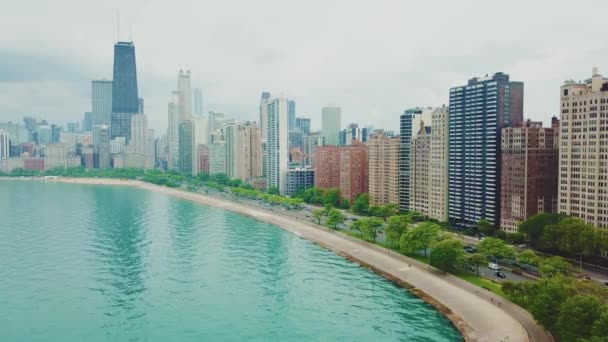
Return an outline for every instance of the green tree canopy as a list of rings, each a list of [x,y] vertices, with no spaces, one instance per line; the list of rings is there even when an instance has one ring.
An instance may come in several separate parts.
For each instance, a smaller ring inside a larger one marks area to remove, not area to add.
[[[543,259],[540,263],[539,269],[539,273],[544,277],[554,277],[554,276],[567,274],[570,267],[570,264],[564,259],[558,256]]]
[[[486,237],[479,243],[478,248],[479,253],[491,258],[498,258],[503,259],[508,258],[512,258],[515,256],[515,252],[513,248],[505,243],[504,241],[499,239],[490,237]]]
[[[545,228],[550,225],[554,225],[558,223],[561,217],[557,214],[545,213],[540,213],[531,217],[524,221],[519,224],[518,231],[526,235],[533,246],[537,246]]]
[[[592,329],[595,322],[600,318],[601,310],[600,302],[596,297],[588,295],[576,295],[565,300],[561,307],[559,318],[556,323],[555,327],[562,341],[579,341],[579,339],[591,337]]]
[[[479,267],[482,266],[487,265],[488,261],[487,257],[484,255],[480,253],[475,253],[468,255],[466,259],[468,264],[476,268],[476,273],[479,274]]]
[[[462,243],[460,241],[453,239],[446,239],[434,244],[429,260],[431,265],[446,272],[453,272],[462,267],[465,257]]]
[[[411,223],[410,217],[406,215],[396,215],[388,218],[386,226],[384,230],[385,235],[387,244],[393,247],[399,245],[399,241],[402,234],[406,232],[408,228]]]
[[[363,238],[368,241],[372,242],[376,241],[378,229],[383,226],[383,222],[380,218],[372,217],[370,218],[364,218],[357,221],[353,223],[352,228],[358,231]]]
[[[427,249],[432,246],[434,242],[438,240],[441,229],[437,224],[430,222],[425,222],[419,224],[413,228],[402,234],[399,244],[401,250],[407,253],[414,253],[423,250],[426,257],[427,255]]]
[[[331,209],[329,212],[328,217],[326,221],[326,224],[334,229],[337,229],[338,224],[345,222],[345,218],[341,211],[340,211],[336,209]]]
[[[353,213],[357,214],[358,215],[366,215],[368,214],[369,206],[369,195],[366,193],[362,193],[357,196],[351,209]]]
[[[540,262],[540,258],[534,251],[530,250],[525,250],[517,254],[516,259],[519,262],[525,264],[534,266],[538,266]]]
[[[322,217],[324,214],[324,210],[322,209],[316,209],[312,211],[312,214],[313,218],[317,221],[317,225],[318,223],[320,226]]]

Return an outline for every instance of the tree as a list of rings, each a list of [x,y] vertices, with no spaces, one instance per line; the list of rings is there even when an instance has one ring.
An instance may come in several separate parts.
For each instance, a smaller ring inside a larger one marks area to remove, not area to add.
[[[502,240],[496,238],[488,237],[483,239],[478,246],[479,253],[491,258],[500,258],[498,259],[513,258],[515,253],[512,247],[508,245]]]
[[[446,239],[435,244],[430,256],[430,264],[435,267],[446,272],[453,272],[463,266],[465,256],[462,243],[460,241],[453,239]]]
[[[321,220],[324,213],[324,210],[322,209],[316,209],[312,211],[312,215],[315,220],[317,220],[317,224],[321,225]]]
[[[598,317],[592,327],[592,336],[600,338],[605,338],[608,334],[608,305],[602,305],[600,309],[600,313]]]
[[[330,212],[335,209],[332,205],[328,203],[329,204],[325,204],[324,207],[323,211],[325,216],[329,216]]]
[[[538,266],[540,261],[540,257],[534,252],[531,250],[525,250],[521,252],[516,256],[516,260],[521,263],[534,266]]]
[[[364,218],[357,221],[353,223],[352,228],[358,230],[361,236],[366,240],[372,242],[376,241],[377,234],[377,230],[383,225],[383,221],[381,219],[374,217],[369,218]]]
[[[267,190],[267,193],[273,195],[279,195],[279,191],[278,187],[274,186],[270,186]]]
[[[488,261],[486,256],[480,253],[474,253],[467,256],[467,263],[472,266],[476,267],[476,273],[479,274],[479,267],[482,266],[486,265]]]
[[[427,250],[433,243],[437,241],[441,230],[437,224],[430,222],[425,222],[419,224],[402,235],[399,242],[400,248],[403,252],[414,253],[424,249],[424,256],[427,257]]]
[[[357,214],[358,215],[365,215],[368,213],[369,207],[369,195],[366,193],[362,193],[357,196],[351,209],[353,213]]]
[[[325,223],[334,229],[337,229],[338,224],[339,224],[345,221],[345,218],[341,211],[340,211],[336,209],[331,209],[328,215],[328,218]]]
[[[405,215],[396,215],[388,218],[386,227],[384,229],[387,244],[393,247],[398,246],[400,237],[407,229],[411,222],[410,218]]]
[[[393,216],[398,214],[399,212],[397,205],[391,203],[387,203],[379,207],[377,214],[381,217],[386,221],[388,217]]]
[[[507,236],[507,241],[512,244],[521,244],[525,242],[525,236],[521,233],[517,232],[515,233],[508,233]]]
[[[531,245],[538,246],[539,241],[541,237],[546,226],[553,225],[558,223],[560,219],[560,215],[556,214],[544,213],[540,213],[535,215],[520,223],[518,229],[519,232],[527,236],[529,240]]]
[[[539,269],[539,273],[544,277],[553,277],[559,275],[566,275],[571,265],[567,261],[560,257],[555,256],[549,258],[543,259],[540,263]]]
[[[486,219],[480,219],[477,224],[478,230],[482,233],[488,236],[490,236],[494,235],[495,231],[495,229],[491,223]]]
[[[325,205],[330,204],[335,207],[339,206],[341,197],[340,194],[340,190],[337,188],[329,188],[331,189],[326,189],[323,198],[323,202]]]
[[[561,307],[559,318],[556,323],[555,327],[562,341],[577,341],[582,338],[591,337],[592,328],[595,322],[599,319],[601,314],[600,307],[600,302],[596,297],[588,295],[576,295],[565,300]]]

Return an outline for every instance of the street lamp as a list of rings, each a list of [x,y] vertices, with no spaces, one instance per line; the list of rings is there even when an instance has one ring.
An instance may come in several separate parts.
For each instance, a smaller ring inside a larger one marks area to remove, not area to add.
[[[582,262],[583,254],[582,252],[578,252],[577,254],[579,257],[579,270],[582,270]]]

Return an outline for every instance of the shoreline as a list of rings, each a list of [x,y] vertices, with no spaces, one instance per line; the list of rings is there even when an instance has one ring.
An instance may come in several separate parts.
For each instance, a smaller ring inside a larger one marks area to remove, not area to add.
[[[502,301],[503,305],[499,308],[494,302],[495,295],[451,275],[445,275],[420,262],[384,248],[317,225],[310,222],[299,220],[260,208],[233,201],[213,197],[176,188],[169,188],[136,180],[94,178],[74,178],[0,177],[0,180],[32,180],[61,183],[120,186],[131,186],[190,201],[195,203],[219,208],[252,218],[278,227],[316,244],[371,270],[406,289],[432,306],[448,318],[466,341],[501,341],[507,339],[511,341],[553,341],[550,335],[537,325],[529,314],[521,308],[501,298],[495,301]]]

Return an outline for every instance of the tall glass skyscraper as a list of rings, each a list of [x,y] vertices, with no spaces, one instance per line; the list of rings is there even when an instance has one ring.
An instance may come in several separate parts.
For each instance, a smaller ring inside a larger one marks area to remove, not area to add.
[[[292,131],[296,129],[296,102],[293,100],[289,100],[288,102],[289,130]]]
[[[455,227],[466,228],[476,225],[480,219],[487,219],[493,226],[498,226],[500,221],[500,134],[502,128],[516,125],[523,120],[523,82],[510,82],[508,74],[497,73],[493,75],[469,80],[467,85],[450,88],[449,131],[448,206],[448,219]]]
[[[132,115],[139,113],[139,104],[135,52],[135,48],[133,42],[117,42],[114,46],[114,60],[113,73],[112,96],[112,103],[111,134],[112,138],[119,137],[125,137],[126,141],[129,141],[131,137],[130,131]]]
[[[411,154],[412,126],[412,122],[415,116],[422,114],[422,109],[418,108],[406,109],[400,117],[400,144],[399,153],[400,157],[399,168],[399,210],[406,211],[410,210],[410,202]]]

